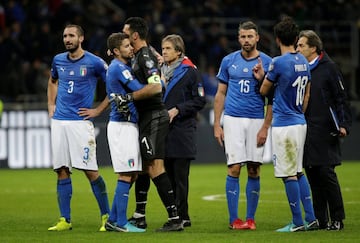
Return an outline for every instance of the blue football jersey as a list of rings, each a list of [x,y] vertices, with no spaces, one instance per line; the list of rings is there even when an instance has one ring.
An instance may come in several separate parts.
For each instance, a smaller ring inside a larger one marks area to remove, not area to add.
[[[79,108],[92,108],[98,78],[101,78],[105,83],[107,66],[103,59],[86,51],[80,59],[72,60],[68,57],[68,51],[57,55],[53,59],[51,70],[52,79],[58,79],[58,88],[56,100],[56,109],[53,118],[60,120],[83,120],[84,118],[78,115]]]
[[[302,109],[305,91],[307,83],[310,81],[311,77],[309,65],[305,57],[299,53],[288,53],[274,58],[269,68],[267,75],[267,79],[274,83],[275,89],[273,104],[273,119],[272,126],[286,126],[300,124],[306,124],[305,118]]]
[[[138,90],[144,87],[144,85],[139,83],[132,75],[130,67],[125,64],[117,59],[113,59],[107,71],[106,76],[106,89],[109,99],[111,98],[110,95],[112,93],[121,94],[125,94],[134,91]],[[116,106],[115,102],[111,102],[111,106],[110,119],[112,121],[127,121],[127,118],[122,114],[118,112]],[[133,102],[128,103],[131,115],[130,116],[130,121],[136,123],[137,121],[137,112]]]
[[[219,81],[227,85],[227,93],[225,99],[224,110],[224,114],[236,117],[257,118],[264,118],[264,97],[260,95],[259,88],[260,90],[260,84],[255,78],[252,71],[253,67],[258,63],[258,57],[250,59],[246,59],[241,55],[241,50],[229,54],[223,58],[217,77]],[[262,60],[264,70],[267,70],[271,62],[271,57],[261,52],[260,53],[260,57]]]

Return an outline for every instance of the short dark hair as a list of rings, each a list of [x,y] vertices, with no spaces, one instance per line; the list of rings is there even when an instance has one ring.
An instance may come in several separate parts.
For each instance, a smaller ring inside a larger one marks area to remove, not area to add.
[[[258,28],[256,24],[254,22],[250,21],[246,21],[239,24],[239,31],[240,29],[249,30],[253,29],[257,32],[255,33],[258,33]]]
[[[130,33],[131,32],[138,32],[140,38],[144,40],[147,38],[148,32],[148,26],[146,22],[143,18],[139,17],[131,17],[127,19],[124,24],[130,25],[129,26]]]
[[[73,24],[68,24],[64,27],[67,28],[76,28],[77,30],[77,34],[80,36],[84,36],[84,32],[83,28],[79,25]]]
[[[311,30],[304,30],[300,32],[299,37],[299,38],[304,37],[308,38],[307,39],[307,45],[310,47],[315,47],[316,49],[317,54],[320,54],[323,49],[323,45],[321,40],[319,36],[317,35],[315,31]]]
[[[286,45],[287,46],[295,45],[298,37],[299,31],[298,25],[294,22],[292,18],[288,16],[284,16],[279,23],[277,23],[274,27],[274,31],[275,37],[279,38],[282,44]]]
[[[129,38],[129,36],[127,34],[118,32],[120,33],[113,33],[108,37],[107,42],[107,46],[111,53],[112,54],[114,54],[113,51],[114,48],[119,48],[119,47],[124,39]]]

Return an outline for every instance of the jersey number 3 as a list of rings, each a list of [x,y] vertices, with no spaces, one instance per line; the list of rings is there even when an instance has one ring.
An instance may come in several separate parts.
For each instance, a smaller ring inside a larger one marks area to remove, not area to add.
[[[68,82],[69,86],[67,92],[70,93],[74,92],[73,91],[74,85],[74,81],[70,81]]]

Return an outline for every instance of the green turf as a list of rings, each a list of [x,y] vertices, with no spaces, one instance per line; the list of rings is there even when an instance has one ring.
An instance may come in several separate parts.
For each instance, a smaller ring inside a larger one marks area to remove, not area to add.
[[[149,226],[147,232],[141,234],[106,232],[97,232],[100,222],[99,212],[90,187],[83,173],[79,171],[74,171],[73,177],[72,221],[74,230],[63,232],[48,232],[47,228],[53,224],[59,218],[56,200],[56,174],[49,169],[9,170],[0,168],[0,242],[140,242],[269,242],[360,242],[360,214],[358,209],[360,202],[360,191],[357,178],[360,171],[360,162],[346,162],[341,166],[337,168],[338,175],[342,188],[346,212],[345,229],[340,232],[329,232],[325,231],[290,233],[278,233],[274,230],[290,222],[290,210],[285,197],[284,187],[281,181],[273,177],[273,167],[269,164],[262,166],[261,189],[260,201],[256,217],[257,231],[236,231],[228,229],[228,218],[226,201],[224,195],[226,168],[225,164],[201,165],[192,165],[191,170],[189,204],[193,227],[187,228],[183,232],[167,233],[156,233],[153,231],[165,222],[167,216],[153,185],[151,186],[147,210],[147,221]],[[116,182],[116,178],[111,167],[100,168],[101,173],[106,181],[111,203]],[[244,193],[246,176],[242,176],[241,181],[241,194],[239,212],[240,217],[245,218],[245,210]],[[130,196],[128,215],[134,211],[134,194],[132,189]],[[203,200],[209,198],[214,200]]]

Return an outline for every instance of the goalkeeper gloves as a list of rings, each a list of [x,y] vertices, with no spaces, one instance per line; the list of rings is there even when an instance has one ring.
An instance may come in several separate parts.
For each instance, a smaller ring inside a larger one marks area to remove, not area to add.
[[[123,115],[129,122],[130,119],[130,110],[128,106],[128,103],[133,101],[133,95],[130,93],[123,95],[125,94],[119,94],[111,93],[110,96],[111,97],[110,102],[114,101],[116,105],[117,109],[117,111]]]

